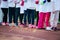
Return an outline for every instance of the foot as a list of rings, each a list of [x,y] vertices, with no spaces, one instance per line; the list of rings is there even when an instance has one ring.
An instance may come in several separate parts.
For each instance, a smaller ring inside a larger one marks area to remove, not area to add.
[[[51,27],[46,27],[47,32],[48,31],[51,31],[52,30]]]
[[[6,25],[3,21],[2,25],[5,26]]]
[[[36,28],[36,26],[34,25],[31,26],[34,28]]]
[[[38,26],[35,27],[38,29],[46,29],[44,28],[38,28]]]
[[[19,25],[15,24],[12,26],[16,27]]]
[[[33,28],[32,24],[29,24],[28,26],[29,28]]]
[[[25,24],[20,24],[20,27],[29,27]]]
[[[24,25],[24,27],[29,27],[26,25]]]
[[[9,24],[10,23],[6,23],[7,27]]]
[[[11,28],[12,24],[12,23],[10,23],[9,25]]]
[[[57,30],[57,27],[52,27],[51,29],[55,31]]]

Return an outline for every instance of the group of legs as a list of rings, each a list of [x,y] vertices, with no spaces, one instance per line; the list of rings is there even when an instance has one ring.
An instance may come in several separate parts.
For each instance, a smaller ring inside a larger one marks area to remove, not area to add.
[[[44,12],[40,12],[40,13],[37,11],[37,12],[35,10],[32,10],[32,9],[27,9],[27,10],[24,10],[24,14],[20,14],[20,8],[15,8],[15,7],[13,7],[11,8],[10,6],[9,9],[8,8],[1,8],[4,15],[3,15],[3,23],[2,23],[3,25],[8,25],[9,24],[10,27],[12,22],[12,17],[13,17],[13,22],[14,22],[15,26],[18,26],[18,17],[19,17],[20,25],[24,25],[24,26],[27,26],[32,28],[44,29],[44,26],[46,26],[47,31],[48,29],[51,30],[50,28],[54,29],[54,30],[57,29],[58,18],[59,19],[59,11],[56,11],[54,13],[51,13],[51,12],[46,12],[45,14]],[[36,21],[36,25],[34,24],[34,19],[35,19],[35,12],[37,13],[37,21]],[[7,22],[8,16],[9,16],[9,22]],[[24,19],[24,23],[23,23],[23,19]],[[27,25],[27,21],[28,21],[28,25]],[[9,15],[7,16],[7,15]],[[45,24],[45,25],[44,25]]]
[[[44,24],[45,24],[46,30],[55,30],[56,31],[57,30],[57,26],[59,18],[59,11],[55,11],[54,13],[52,12],[47,12],[43,13],[45,12],[40,12],[39,14],[38,27],[39,28],[44,28]]]

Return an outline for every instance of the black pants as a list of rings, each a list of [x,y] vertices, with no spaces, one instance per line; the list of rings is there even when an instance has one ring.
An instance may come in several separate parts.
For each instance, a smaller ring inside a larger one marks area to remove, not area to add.
[[[35,15],[35,10],[33,9],[27,9],[27,12],[23,14],[25,14],[24,17],[25,15],[24,20],[26,20],[26,15],[28,19],[28,24],[30,24],[34,25],[34,21]]]
[[[7,23],[7,20],[8,8],[1,8],[4,16],[3,17],[3,22]]]
[[[39,15],[39,11],[36,11],[37,15],[37,17],[36,26],[38,26]]]
[[[24,10],[24,25],[28,24],[27,23],[27,10]]]
[[[24,14],[20,14],[20,8],[16,8],[15,11],[15,22],[17,26],[18,24],[18,18],[19,16],[20,23],[23,24],[22,22]]]
[[[23,20],[24,14],[20,14],[20,23],[23,24]]]
[[[13,20],[15,24],[15,7],[9,7],[9,23],[12,23],[12,18],[13,16]]]
[[[20,14],[20,8],[16,8],[15,11],[15,22],[17,26],[18,24],[18,18]]]

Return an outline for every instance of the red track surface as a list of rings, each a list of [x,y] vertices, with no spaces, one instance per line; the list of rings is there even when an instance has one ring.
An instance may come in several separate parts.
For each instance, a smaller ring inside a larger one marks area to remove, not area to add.
[[[60,24],[58,24],[58,30],[56,31],[51,31],[41,30],[29,28],[27,27],[28,28],[18,27],[14,27],[4,26],[0,26],[0,40],[60,40]]]

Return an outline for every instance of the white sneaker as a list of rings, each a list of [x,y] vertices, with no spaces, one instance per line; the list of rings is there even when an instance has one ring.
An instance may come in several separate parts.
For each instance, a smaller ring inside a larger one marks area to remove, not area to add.
[[[28,28],[32,28],[32,24],[27,25],[30,27]]]
[[[17,25],[15,23],[13,26],[17,27]]]
[[[12,23],[10,23],[9,26],[12,26]]]
[[[47,29],[48,31],[53,29],[50,28],[52,27],[46,27],[46,31]]]

